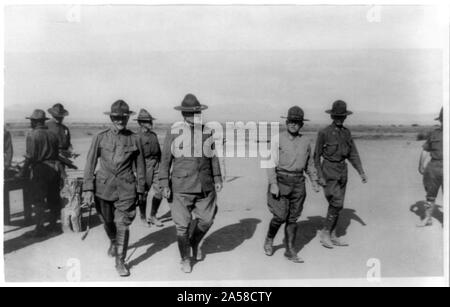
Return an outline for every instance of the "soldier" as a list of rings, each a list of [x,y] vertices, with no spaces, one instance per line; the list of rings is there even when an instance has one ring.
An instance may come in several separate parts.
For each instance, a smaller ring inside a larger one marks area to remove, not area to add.
[[[44,121],[48,120],[44,111],[37,109],[26,119],[30,119],[32,131],[29,132],[26,137],[26,152],[24,165],[20,175],[22,177],[30,177],[30,182],[32,203],[35,205],[36,227],[32,235],[38,237],[45,235],[44,220],[44,214],[46,207],[50,209],[51,216],[49,229],[57,231],[57,222],[59,215],[61,202],[59,192],[61,166],[58,160],[58,152],[59,144],[58,137],[53,133],[49,131]]]
[[[4,167],[5,171],[9,168],[11,167],[13,155],[13,150],[11,133],[8,131],[6,126],[4,126]]]
[[[59,140],[60,148],[60,152],[66,157],[71,157],[72,148],[71,141],[71,136],[68,127],[63,124],[63,120],[69,114],[67,110],[65,110],[63,105],[57,102],[52,108],[48,109],[49,114],[51,114],[53,118],[48,123],[48,129],[53,132],[58,136]]]
[[[423,176],[423,183],[425,188],[427,201],[426,205],[425,218],[418,226],[421,227],[432,226],[432,216],[436,206],[435,203],[436,198],[439,191],[443,186],[443,109],[442,107],[439,117],[434,120],[440,121],[440,127],[430,133],[425,144],[424,144],[419,163],[419,171]],[[425,163],[427,159],[427,152],[431,156],[431,160],[425,167]]]
[[[159,185],[158,173],[159,169],[159,165],[161,158],[161,150],[157,135],[152,131],[154,118],[145,109],[141,109],[138,116],[137,121],[139,125],[138,135],[142,144],[144,154],[146,169],[146,192],[144,195],[144,200],[140,206],[140,214],[141,220],[147,224],[146,213],[147,196],[150,189],[153,189],[154,194],[152,198],[151,215],[150,213],[149,225],[154,225],[161,228],[164,225],[156,217],[157,212],[162,201],[162,194]]]
[[[320,131],[317,138],[314,159],[316,168],[319,175],[319,182],[324,188],[325,195],[329,204],[328,211],[324,227],[321,233],[321,244],[325,247],[330,249],[334,246],[348,246],[348,244],[338,238],[336,234],[336,227],[340,212],[343,208],[347,182],[348,169],[345,160],[348,160],[358,172],[364,184],[367,180],[358,152],[350,131],[343,124],[348,115],[354,114],[347,110],[347,106],[345,102],[339,100],[334,102],[331,110],[325,112],[330,114],[333,121],[331,125]]]
[[[280,133],[278,141],[273,142],[271,146],[272,150],[271,161],[273,162],[272,167],[268,169],[269,185],[268,202],[269,210],[273,215],[264,245],[264,249],[267,256],[272,256],[274,252],[273,247],[273,241],[280,227],[285,223],[285,238],[286,248],[285,257],[296,264],[305,262],[298,256],[294,246],[297,227],[297,220],[301,214],[306,196],[305,180],[304,173],[306,172],[309,176],[315,191],[319,193],[320,189],[317,180],[318,180],[312,156],[311,140],[301,134],[300,131],[303,126],[305,120],[303,111],[299,106],[295,106],[289,109],[286,119],[287,131]]]
[[[95,199],[96,210],[100,214],[106,233],[110,240],[110,246],[108,250],[108,256],[115,257],[116,269],[120,276],[129,276],[130,272],[125,264],[129,235],[129,226],[135,218],[136,210],[136,199],[142,203],[145,190],[145,164],[141,144],[137,136],[126,128],[130,115],[134,114],[129,108],[128,104],[121,99],[112,104],[110,112],[104,112],[111,117],[112,126],[96,135],[89,150],[85,169],[83,186],[85,203],[93,204]],[[100,166],[94,177],[98,159],[100,159]],[[133,169],[137,171],[135,175]]]
[[[181,257],[181,268],[183,272],[188,273],[192,272],[191,253],[192,248],[193,260],[201,260],[200,247],[200,242],[212,225],[217,209],[216,198],[222,187],[222,179],[218,157],[214,153],[214,142],[211,135],[200,122],[197,122],[201,115],[202,110],[208,109],[206,105],[201,105],[194,95],[188,93],[183,100],[181,106],[174,108],[181,111],[185,121],[178,124],[175,128],[189,132],[190,144],[182,143],[177,145],[176,138],[180,135],[169,130],[165,140],[159,174],[161,187],[163,188],[163,196],[169,199],[173,192],[173,202],[169,203],[173,220],[176,226],[178,245]],[[211,141],[211,152],[207,153],[203,147],[207,140]],[[187,151],[188,155],[181,155],[176,151],[180,150]],[[200,130],[200,139],[194,136],[196,130]],[[169,184],[169,178],[171,178],[171,188]]]

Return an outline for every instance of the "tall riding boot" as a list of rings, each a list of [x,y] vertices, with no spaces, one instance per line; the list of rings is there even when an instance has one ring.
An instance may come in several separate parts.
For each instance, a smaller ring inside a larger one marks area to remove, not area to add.
[[[336,232],[338,219],[339,219],[339,215],[337,215],[333,224],[331,231],[331,240],[332,244],[336,246],[343,247],[349,246],[349,244],[342,239],[338,237]]]
[[[425,211],[425,218],[416,226],[421,227],[423,227],[432,226],[433,222],[433,220],[432,218],[435,207],[435,206],[434,202],[427,202],[425,206],[426,206]]]
[[[163,223],[159,220],[158,220],[156,216],[159,208],[162,201],[163,200],[155,197],[153,197],[152,200],[151,214],[150,219],[150,223],[158,227],[162,227],[163,225]]]
[[[190,255],[190,250],[191,248],[189,240],[187,233],[186,235],[178,235],[177,238],[179,250],[181,258],[181,270],[185,273],[191,273],[192,269],[192,267]]]
[[[333,248],[333,244],[331,240],[331,230],[337,218],[335,214],[329,209],[327,215],[324,227],[323,228],[320,235],[320,243],[321,243],[323,247],[331,249]]]
[[[203,255],[200,248],[200,243],[206,234],[206,232],[201,230],[198,226],[197,224],[199,223],[195,222],[195,227],[190,237],[190,242],[192,249],[192,256],[194,261],[199,261],[203,260]]]
[[[140,220],[144,223],[146,224],[147,223],[146,214],[146,210],[147,204],[146,206],[146,201],[142,201],[144,202],[139,202],[138,206],[139,208],[140,216]]]
[[[108,249],[107,254],[109,257],[116,257],[117,253],[117,242],[116,238],[117,234],[117,229],[115,223],[108,222],[108,223],[104,222],[104,228],[107,235],[110,241],[110,245]]]
[[[126,277],[130,275],[130,273],[125,263],[126,256],[128,247],[129,233],[128,227],[124,226],[121,226],[117,228],[117,234],[116,236],[117,244],[116,265],[116,269],[118,273],[121,277]]]
[[[46,235],[46,231],[44,225],[45,220],[44,219],[44,203],[37,203],[33,206],[35,206],[35,214],[36,226],[35,228],[30,234],[31,237],[36,237],[36,238],[45,236]]]
[[[302,263],[305,261],[299,257],[298,256],[296,251],[295,250],[295,239],[296,235],[297,227],[296,223],[289,223],[285,225],[286,245],[286,251],[284,255],[287,259],[295,263]]]
[[[265,240],[264,247],[265,254],[268,256],[272,256],[274,252],[273,247],[273,242],[276,235],[278,231],[281,226],[281,223],[279,223],[274,219],[272,219],[270,223],[267,235]]]

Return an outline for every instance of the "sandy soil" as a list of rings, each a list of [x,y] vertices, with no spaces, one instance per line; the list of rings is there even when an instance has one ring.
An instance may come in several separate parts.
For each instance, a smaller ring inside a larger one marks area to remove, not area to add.
[[[149,281],[303,279],[330,278],[365,278],[368,270],[367,261],[372,258],[380,259],[382,277],[419,277],[443,275],[443,244],[442,213],[437,212],[434,226],[424,229],[415,227],[422,209],[421,202],[424,198],[421,176],[417,173],[417,164],[421,143],[407,139],[389,140],[356,140],[370,182],[363,186],[355,171],[351,169],[345,210],[339,226],[341,232],[351,244],[351,247],[328,250],[320,246],[317,233],[321,226],[327,207],[323,193],[315,194],[308,185],[308,195],[303,213],[299,221],[297,245],[300,254],[305,260],[305,264],[294,264],[284,259],[283,230],[278,233],[275,243],[279,247],[273,257],[264,256],[262,247],[270,217],[266,204],[265,196],[267,181],[264,170],[260,169],[258,159],[226,159],[227,179],[223,192],[219,196],[219,211],[215,222],[202,247],[207,256],[204,261],[196,264],[191,274],[183,274],[179,268],[179,258],[173,223],[169,219],[163,228],[145,228],[137,219],[132,226],[128,260],[131,266],[131,277],[124,279],[119,278],[114,269],[114,260],[105,256],[108,243],[102,226],[94,227],[85,241],[81,241],[79,234],[63,234],[36,242],[24,240],[22,236],[33,228],[22,226],[20,222],[21,203],[16,194],[12,194],[13,213],[18,213],[13,226],[5,226],[5,277],[7,281],[66,281],[70,267],[69,259],[75,258],[81,262],[81,281]],[[75,148],[87,148],[90,142],[88,138],[74,139]],[[163,203],[159,214],[168,218],[168,205]],[[76,163],[83,168],[86,149]],[[17,157],[23,145],[18,142],[15,146]],[[418,213],[411,212],[411,208],[419,209]],[[442,205],[442,194],[437,202]]]

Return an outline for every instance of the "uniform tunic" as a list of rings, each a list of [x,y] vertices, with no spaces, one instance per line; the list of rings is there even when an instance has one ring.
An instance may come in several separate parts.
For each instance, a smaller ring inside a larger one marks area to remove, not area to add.
[[[13,155],[13,150],[11,134],[5,127],[4,129],[4,165],[5,169],[11,166]]]
[[[142,145],[146,168],[146,192],[153,186],[155,193],[155,197],[161,199],[162,197],[161,192],[159,186],[159,177],[158,179],[159,166],[161,158],[161,150],[157,135],[154,132],[140,127],[137,134],[138,135]]]
[[[344,204],[345,195],[348,176],[348,169],[345,160],[348,160],[358,172],[361,176],[364,172],[358,151],[351,134],[350,130],[344,127],[338,127],[334,123],[319,132],[316,143],[314,158],[314,163],[319,174],[319,178],[323,178],[326,182],[325,195],[330,205],[336,208],[342,208]]]
[[[58,136],[60,149],[63,150],[68,150],[72,147],[71,142],[71,136],[68,127],[63,124],[59,123],[52,119],[48,121],[47,125],[49,130],[56,134]]]
[[[135,215],[135,209],[136,193],[145,193],[145,165],[142,147],[137,135],[126,129],[119,132],[114,126],[101,132],[94,137],[92,144],[88,153],[84,174],[83,191],[95,191],[95,194],[99,201],[101,207],[113,206],[117,209],[114,214],[114,222],[130,225]],[[101,165],[95,174],[98,159]]]
[[[306,172],[312,181],[317,181],[317,174],[312,157],[311,140],[305,136],[301,135],[292,137],[287,131],[279,134],[278,142],[272,142],[271,164],[274,166],[268,169],[269,184],[278,184],[280,191],[280,199],[276,199],[269,191],[268,196],[268,203],[269,209],[279,223],[283,223],[287,221],[291,223],[295,223],[301,214],[306,196],[305,182],[304,173]]]
[[[423,178],[423,182],[427,195],[427,201],[434,201],[436,198],[439,191],[443,184],[443,132],[442,128],[438,128],[430,133],[425,144],[423,146],[423,150],[429,152],[431,157],[431,160],[425,168],[425,172]]]
[[[194,136],[194,128],[187,123],[180,123],[168,131],[164,144],[159,174],[161,187],[169,187],[169,177],[172,183],[173,201],[170,205],[172,216],[177,229],[177,234],[183,236],[187,234],[188,228],[192,218],[191,212],[193,212],[198,219],[198,228],[205,232],[210,228],[217,210],[216,200],[215,183],[221,183],[222,181],[219,159],[214,153],[214,140],[210,132],[200,128],[201,138],[196,139]],[[190,133],[191,141],[179,142],[179,138],[185,133]],[[196,153],[195,146],[196,141],[200,150],[201,151]],[[202,150],[203,147],[212,149],[210,153]],[[182,152],[188,153],[186,155],[180,154]]]

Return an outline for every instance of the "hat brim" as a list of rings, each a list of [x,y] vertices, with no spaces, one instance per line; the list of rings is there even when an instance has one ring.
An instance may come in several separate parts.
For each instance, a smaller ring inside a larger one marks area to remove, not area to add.
[[[51,119],[46,117],[44,118],[40,118],[26,117],[26,119],[35,120],[49,120]]]
[[[51,116],[60,117],[65,117],[69,115],[69,112],[66,110],[65,109],[63,113],[58,113],[56,112],[51,108],[47,110],[49,114],[53,115]]]
[[[155,118],[151,117],[153,118],[142,118],[132,119],[135,121],[145,121],[143,122],[148,121],[152,121],[157,119]]]
[[[301,118],[303,119],[299,118],[290,118],[285,116],[281,116],[281,118],[290,120],[295,121],[310,121],[309,119]]]
[[[346,116],[351,115],[354,113],[351,111],[347,111],[344,113],[334,113],[333,110],[329,110],[325,111],[325,112],[334,116]]]
[[[438,117],[433,120],[440,121],[443,119],[441,117]]]
[[[114,116],[130,116],[136,114],[135,112],[131,111],[128,113],[118,113],[108,112],[104,112],[105,115]]]
[[[208,109],[208,106],[204,105],[200,105],[199,107],[186,107],[180,106],[174,107],[174,109],[179,111],[186,112],[195,112],[202,111]]]

